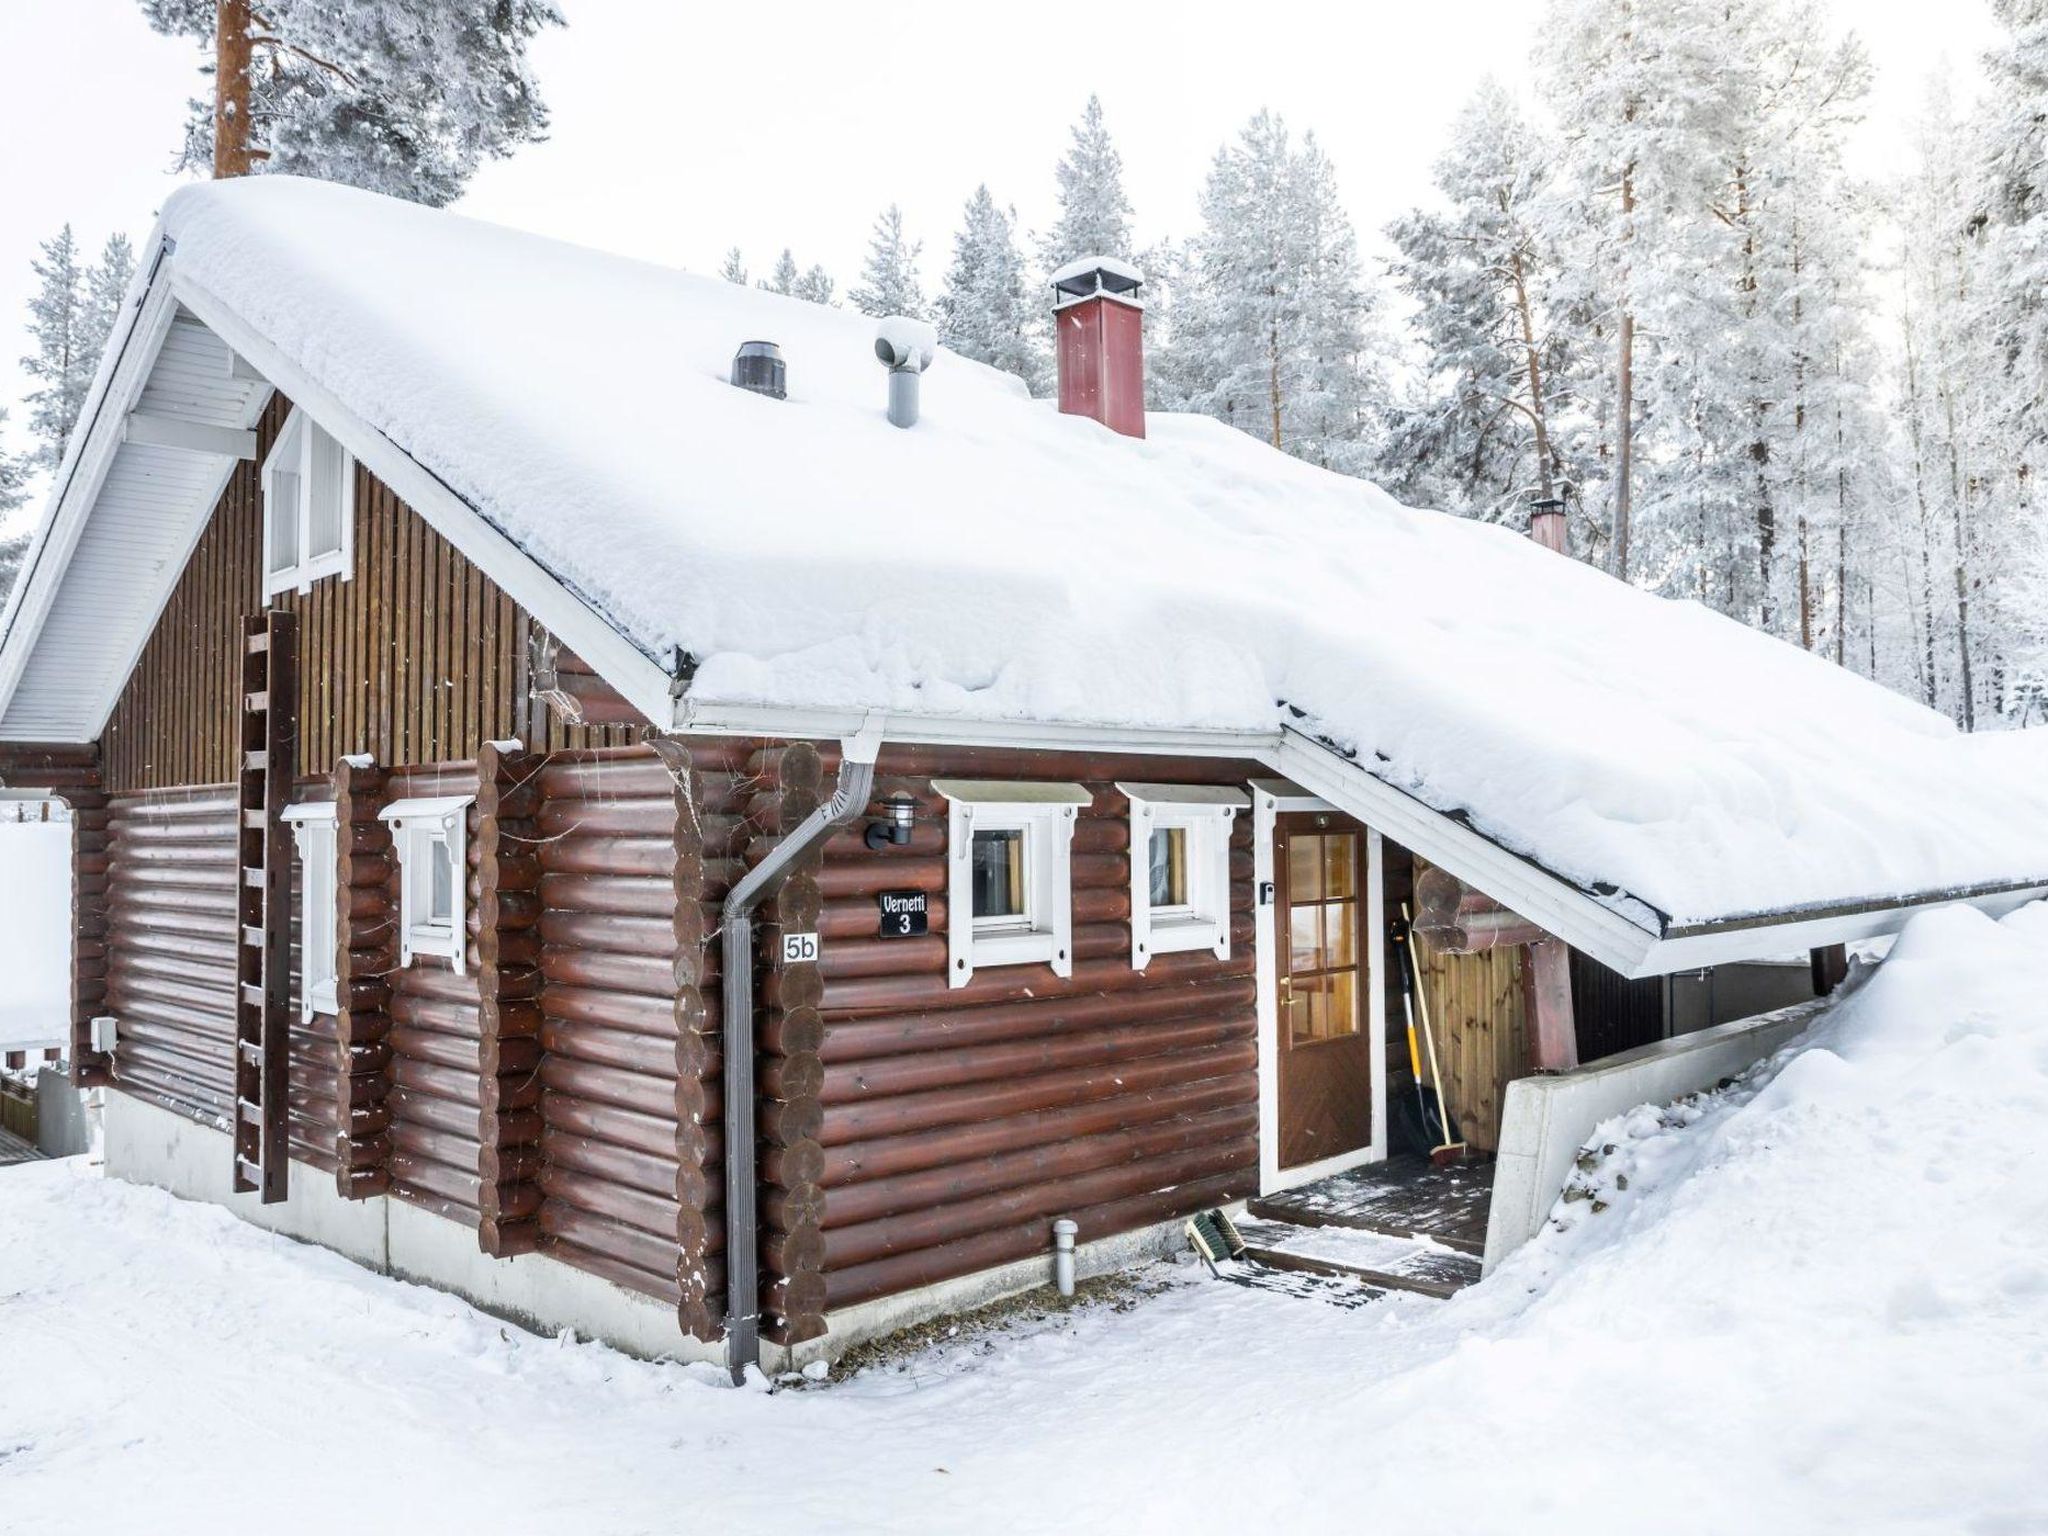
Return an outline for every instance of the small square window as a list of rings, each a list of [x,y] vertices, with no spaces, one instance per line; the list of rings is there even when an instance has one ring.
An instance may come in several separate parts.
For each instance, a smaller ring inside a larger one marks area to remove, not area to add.
[[[351,574],[354,512],[354,460],[336,439],[296,408],[289,416],[265,460],[261,473],[264,507],[264,591],[266,598],[286,590],[308,591],[315,580],[337,574],[345,578]]]
[[[1237,810],[1249,804],[1249,796],[1230,787],[1119,783],[1131,806],[1130,864],[1132,965],[1143,970],[1155,954],[1207,949],[1221,960],[1230,957],[1230,838]]]
[[[291,826],[300,862],[300,995],[302,1019],[309,1021],[317,1014],[339,1012],[336,882],[336,808],[332,802],[311,802],[288,807],[282,817]]]
[[[958,988],[971,980],[977,967],[1042,963],[1062,977],[1072,974],[1070,848],[1078,810],[1093,799],[1081,785],[1032,782],[934,780],[934,789],[949,801],[948,918],[949,984]]]
[[[1028,922],[1026,856],[1027,829],[1021,828],[977,830],[972,834],[973,891],[972,916],[977,923],[1010,924]]]
[[[396,802],[380,811],[379,818],[391,825],[400,868],[400,921],[401,965],[410,965],[418,955],[446,957],[458,974],[464,970],[466,942],[466,859],[467,813],[472,797],[434,797]]]

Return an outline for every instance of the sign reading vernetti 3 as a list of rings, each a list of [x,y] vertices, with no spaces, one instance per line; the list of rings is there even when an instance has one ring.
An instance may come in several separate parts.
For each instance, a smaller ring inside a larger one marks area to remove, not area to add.
[[[927,932],[928,910],[928,893],[921,891],[880,892],[878,897],[881,915],[880,937],[895,938],[923,935]]]

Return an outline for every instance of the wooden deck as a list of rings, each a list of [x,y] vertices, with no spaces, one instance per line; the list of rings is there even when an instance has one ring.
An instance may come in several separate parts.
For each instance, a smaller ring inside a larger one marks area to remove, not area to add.
[[[1349,1277],[1368,1285],[1444,1297],[1479,1279],[1494,1168],[1490,1158],[1436,1168],[1420,1157],[1398,1157],[1249,1201],[1245,1237],[1262,1263]]]
[[[42,1156],[32,1144],[10,1131],[0,1128],[0,1167],[41,1159]]]

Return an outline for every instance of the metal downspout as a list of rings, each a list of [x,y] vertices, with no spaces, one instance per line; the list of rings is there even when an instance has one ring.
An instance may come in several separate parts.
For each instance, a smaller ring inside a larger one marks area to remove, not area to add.
[[[844,739],[833,797],[813,812],[730,890],[722,909],[724,1119],[726,1159],[726,1364],[736,1386],[743,1380],[745,1368],[759,1362],[757,1123],[755,1088],[756,1046],[754,1011],[754,911],[796,860],[826,833],[860,816],[869,801],[883,721],[872,714],[857,735]]]

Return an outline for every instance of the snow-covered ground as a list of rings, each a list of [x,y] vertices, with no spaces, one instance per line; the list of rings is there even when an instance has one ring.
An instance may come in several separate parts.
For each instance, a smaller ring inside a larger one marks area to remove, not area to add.
[[[492,1532],[1198,1530],[1550,1532],[2048,1531],[2048,907],[2031,907],[2000,924],[1963,910],[1919,918],[1872,977],[1818,1023],[1809,1044],[1721,1095],[1612,1122],[1563,1222],[1494,1278],[1446,1304],[1403,1298],[1354,1310],[1212,1282],[1187,1271],[1135,1309],[1087,1311],[989,1343],[957,1342],[820,1389],[731,1392],[708,1371],[638,1363],[596,1346],[528,1336],[435,1292],[398,1284],[156,1192],[103,1182],[74,1160],[0,1174],[0,1527],[228,1532],[285,1520],[298,1532],[401,1528]]]

